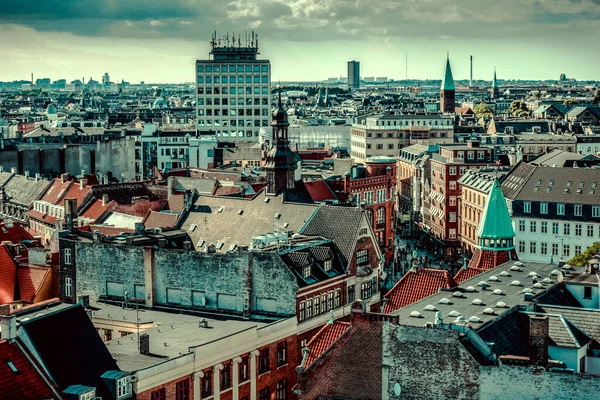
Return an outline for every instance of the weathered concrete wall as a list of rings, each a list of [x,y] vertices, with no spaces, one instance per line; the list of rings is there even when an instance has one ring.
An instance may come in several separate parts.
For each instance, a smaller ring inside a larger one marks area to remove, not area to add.
[[[57,174],[61,174],[61,158],[60,153],[61,153],[60,149],[42,149],[43,165],[43,169],[42,173]]]
[[[70,174],[74,176],[80,175],[82,170],[86,170],[86,174],[93,173],[94,169],[94,165],[92,165],[92,158],[90,150],[81,146],[67,146],[65,149],[65,172]]]
[[[24,150],[21,152],[22,158],[22,172],[24,175],[26,170],[27,172],[28,170],[29,176],[33,176],[37,173],[41,173],[41,164],[40,153],[38,149],[34,150]]]
[[[98,142],[96,156],[96,170],[105,175],[112,173],[112,176],[120,178],[122,172],[126,181],[134,181],[136,176],[135,169],[135,140],[122,138],[124,139]]]
[[[383,329],[383,359],[384,381],[388,381],[384,388],[384,392],[387,386],[387,399],[468,399],[477,398],[479,386],[479,365],[468,352],[459,341],[457,332],[439,329],[428,329],[385,323]],[[396,383],[400,385],[401,393],[398,397],[393,390]]]
[[[10,172],[13,167],[18,169],[19,165],[19,155],[18,151],[14,150],[2,150],[0,153],[0,165],[2,165],[5,171]]]
[[[550,373],[543,370],[530,367],[503,366],[501,367],[481,367],[480,399],[505,399],[509,398],[520,399],[576,399],[580,400],[591,399],[598,399],[600,391],[600,378],[591,375],[579,374]]]
[[[209,309],[238,314],[247,314],[257,311],[257,305],[266,302],[275,308],[262,313],[281,315],[295,315],[297,284],[296,279],[287,267],[275,253],[252,253],[245,251],[224,254],[220,253],[209,254],[192,251],[159,248],[155,250],[154,279],[155,304],[202,309]],[[102,243],[84,243],[78,242],[75,249],[77,274],[75,279],[77,295],[89,294],[93,300],[108,295],[106,282],[114,282],[117,286],[122,284],[122,292],[128,291],[132,297],[142,298],[145,289],[144,270],[144,252],[142,247],[110,245]],[[200,302],[201,297],[205,297],[205,305]]]

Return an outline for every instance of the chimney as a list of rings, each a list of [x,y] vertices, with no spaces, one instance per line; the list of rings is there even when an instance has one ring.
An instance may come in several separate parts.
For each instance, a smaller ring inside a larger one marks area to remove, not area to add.
[[[29,178],[30,173],[28,172],[30,171],[26,170],[24,172],[24,176],[27,178]]]
[[[1,339],[11,341],[15,339],[17,334],[16,319],[15,315],[8,316],[10,315],[4,315],[0,317]]]
[[[216,246],[212,243],[207,247],[207,251],[206,252],[210,254],[211,253],[216,253]]]
[[[191,250],[192,247],[192,243],[189,241],[184,241],[183,244],[183,249],[186,250]]]
[[[549,325],[549,320],[548,316],[539,316],[531,315],[529,323],[529,354],[532,365],[534,365],[546,367],[548,363],[548,347]]]
[[[145,231],[145,227],[144,223],[140,222],[136,222],[135,225],[135,233],[138,235],[143,235]]]
[[[145,298],[145,305],[148,307],[152,307],[154,304],[155,291],[154,289],[155,267],[155,257],[154,248],[149,246],[150,247],[144,247],[143,251],[144,259],[144,276]]]
[[[173,177],[168,177],[167,182],[168,192],[167,192],[169,197],[172,193],[173,195],[173,190],[175,178]]]
[[[70,232],[73,232],[77,227],[77,212],[76,199],[72,198],[68,198],[70,199],[65,199],[64,204],[65,225],[65,229]]]
[[[79,296],[78,297],[78,304],[81,304],[84,308],[88,308],[90,304],[89,303],[89,295],[81,295]]]
[[[145,355],[150,355],[150,351],[149,334],[146,333],[140,334],[139,339],[139,348],[140,354]]]
[[[85,188],[86,187],[88,183],[88,179],[81,179],[80,182],[80,190]]]
[[[35,176],[35,180],[38,181],[40,180],[40,173],[36,173]]]
[[[93,242],[96,243],[100,242],[100,238],[101,234],[100,235],[100,230],[96,229],[93,233]]]
[[[103,194],[102,197],[102,206],[104,206],[109,203],[109,198],[108,194]]]
[[[63,174],[61,174],[60,177],[62,183],[66,183],[70,178],[70,175],[67,173]]]
[[[16,174],[17,173],[17,169],[14,167],[11,168],[11,173],[14,174]]]

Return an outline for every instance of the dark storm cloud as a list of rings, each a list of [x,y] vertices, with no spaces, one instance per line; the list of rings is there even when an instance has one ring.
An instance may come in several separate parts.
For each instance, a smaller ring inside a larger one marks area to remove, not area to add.
[[[39,31],[69,32],[77,35],[125,38],[160,38],[207,39],[213,30],[241,32],[255,28],[263,38],[283,40],[299,40],[322,41],[340,39],[356,40],[374,37],[389,41],[399,37],[424,38],[498,38],[560,34],[565,35],[585,32],[598,27],[600,19],[600,0],[379,0],[370,2],[359,0],[246,0],[215,1],[211,0],[39,0],[0,0],[0,22],[29,26]]]

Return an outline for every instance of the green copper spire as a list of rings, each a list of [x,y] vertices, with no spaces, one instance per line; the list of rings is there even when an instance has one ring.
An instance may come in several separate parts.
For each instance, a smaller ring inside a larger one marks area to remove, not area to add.
[[[441,88],[441,90],[448,91],[454,91],[455,89],[454,81],[453,77],[449,60],[449,56],[448,54],[444,77],[442,81]]]
[[[497,89],[498,87],[497,79],[496,74],[496,69],[494,69],[494,71],[493,86],[492,84],[493,89]]]
[[[481,248],[489,250],[505,250],[514,248],[513,239],[515,235],[507,204],[498,180],[496,177],[483,212],[481,221],[477,230],[477,235]]]

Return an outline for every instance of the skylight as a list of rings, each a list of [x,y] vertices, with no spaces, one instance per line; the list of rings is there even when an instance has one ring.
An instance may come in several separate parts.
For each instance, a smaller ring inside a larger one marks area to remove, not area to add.
[[[17,373],[18,371],[18,370],[15,365],[14,365],[12,361],[7,361],[7,364],[10,369],[13,373]]]

